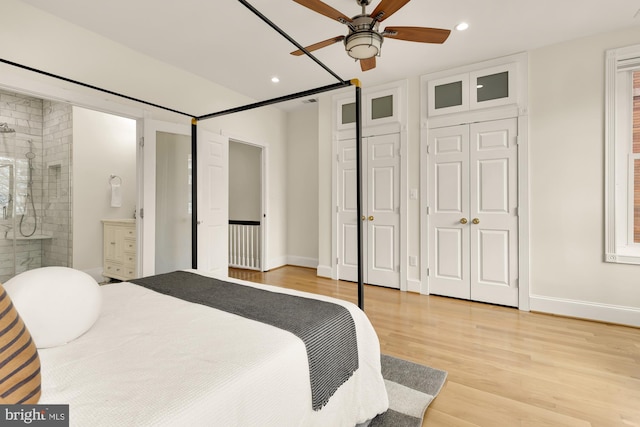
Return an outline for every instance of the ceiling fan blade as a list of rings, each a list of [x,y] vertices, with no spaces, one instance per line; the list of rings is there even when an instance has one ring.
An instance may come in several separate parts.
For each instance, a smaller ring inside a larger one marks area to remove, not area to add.
[[[420,27],[410,27],[399,26],[395,27],[385,27],[383,34],[385,38],[391,38],[395,39],[425,43],[435,43],[440,44],[445,42],[451,31],[444,29]]]
[[[372,69],[376,67],[376,58],[375,56],[373,57],[359,60],[362,72],[367,71]]]
[[[314,44],[309,46],[305,47],[306,50],[310,52],[333,44],[343,40],[346,37],[342,35],[340,36],[334,37]],[[291,52],[291,55],[300,56],[305,53],[301,50],[298,50]]]
[[[352,19],[348,17],[332,7],[323,2],[319,0],[293,0],[293,1],[314,11],[330,18],[336,20],[340,22],[352,22]]]
[[[382,13],[382,16],[377,21],[382,21],[388,18],[409,2],[411,0],[382,0],[375,9],[370,15],[373,19]]]

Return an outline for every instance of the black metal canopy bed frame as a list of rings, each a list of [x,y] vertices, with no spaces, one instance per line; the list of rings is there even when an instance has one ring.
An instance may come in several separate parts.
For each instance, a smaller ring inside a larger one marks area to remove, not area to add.
[[[344,80],[258,10],[245,0],[237,0],[268,25],[293,44],[322,68],[339,81],[337,83],[237,107],[203,115],[195,115],[153,103],[93,85],[68,78],[1,58],[0,62],[50,77],[126,99],[171,112],[186,116],[191,117],[192,141],[191,147],[192,153],[192,175],[197,178],[197,126],[199,121],[219,117],[309,96],[351,86],[355,86],[356,132],[356,208],[357,218],[361,217],[362,208],[361,203],[362,195],[361,162],[362,129],[361,106],[362,99],[360,82],[358,79]],[[362,223],[357,228],[357,271],[358,305],[360,309],[364,310],[364,293],[362,263],[363,252],[362,243]],[[193,179],[192,190],[192,268],[197,270],[197,225],[198,221],[197,212],[197,192],[198,184],[197,179]]]
[[[86,275],[90,283],[85,286],[64,276],[55,280],[49,275],[39,280],[17,276],[6,283],[7,291],[0,285],[0,303],[13,300],[17,319],[29,312],[33,323],[14,323],[30,329],[23,336],[38,350],[27,366],[37,365],[37,395],[28,403],[67,404],[73,425],[138,425],[155,426],[192,425],[303,425],[307,426],[352,425],[366,422],[388,410],[389,404],[381,367],[379,338],[364,311],[362,263],[362,223],[357,230],[358,305],[339,299],[234,279],[197,270],[197,179],[192,179],[192,271],[179,271],[100,286],[86,273],[70,269],[75,274]],[[361,217],[361,157],[362,153],[361,88],[358,80],[343,80],[246,1],[239,1],[338,80],[334,84],[205,115],[193,115],[3,59],[2,63],[191,118],[192,175],[197,176],[197,138],[199,121],[248,110],[350,86],[355,86],[357,218]],[[60,333],[41,320],[55,318],[57,313],[49,312],[50,307],[70,313],[87,312],[82,321],[87,327],[65,340],[46,346],[39,337]],[[89,299],[100,302],[88,310],[81,310]],[[61,304],[52,303],[47,294],[61,298]],[[69,285],[75,286],[72,298],[69,293]],[[40,274],[44,268],[25,272]],[[0,336],[1,345],[7,341],[7,336]]]

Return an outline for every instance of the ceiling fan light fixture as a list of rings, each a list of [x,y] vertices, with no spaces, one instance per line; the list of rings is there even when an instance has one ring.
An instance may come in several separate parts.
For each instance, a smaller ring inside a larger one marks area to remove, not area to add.
[[[350,34],[346,37],[344,42],[346,51],[349,56],[355,59],[368,59],[379,55],[381,48],[383,37],[378,33],[374,31],[358,31]]]

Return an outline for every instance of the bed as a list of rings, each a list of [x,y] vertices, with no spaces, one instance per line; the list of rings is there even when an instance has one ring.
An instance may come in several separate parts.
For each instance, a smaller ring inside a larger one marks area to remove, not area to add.
[[[69,404],[71,425],[86,426],[175,426],[179,425],[266,426],[353,426],[371,419],[388,408],[388,400],[380,368],[379,341],[372,326],[362,311],[351,303],[323,296],[233,279],[216,277],[231,283],[273,293],[299,296],[332,303],[345,308],[353,319],[357,344],[357,369],[320,405],[315,404],[311,383],[308,346],[293,333],[264,323],[200,304],[186,301],[130,282],[114,283],[101,287],[102,305],[98,319],[86,333],[65,345],[39,350],[42,378],[41,404]],[[192,270],[185,272],[201,278],[214,277]]]

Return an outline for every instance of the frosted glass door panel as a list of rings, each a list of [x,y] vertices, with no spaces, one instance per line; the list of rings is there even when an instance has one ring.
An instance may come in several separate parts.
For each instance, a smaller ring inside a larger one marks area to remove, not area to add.
[[[343,104],[341,110],[341,122],[343,125],[357,122],[356,121],[356,107],[355,103],[349,103],[347,104]]]
[[[371,118],[374,120],[393,116],[393,95],[389,95],[383,97],[373,98],[371,102]]]
[[[459,81],[441,85],[435,87],[435,108],[438,109],[446,108],[456,106],[461,106],[463,102],[462,93],[462,81]]]
[[[509,73],[506,71],[504,72],[478,77],[476,80],[477,102],[483,102],[503,98],[508,98],[509,94]]]
[[[488,108],[512,104],[517,102],[516,84],[517,80],[517,69],[516,64],[512,63],[469,73],[470,88],[471,94],[469,108],[473,110],[475,109]]]
[[[427,95],[428,115],[433,116],[461,112],[469,109],[469,75],[467,73],[445,77],[440,79],[427,81]]]

